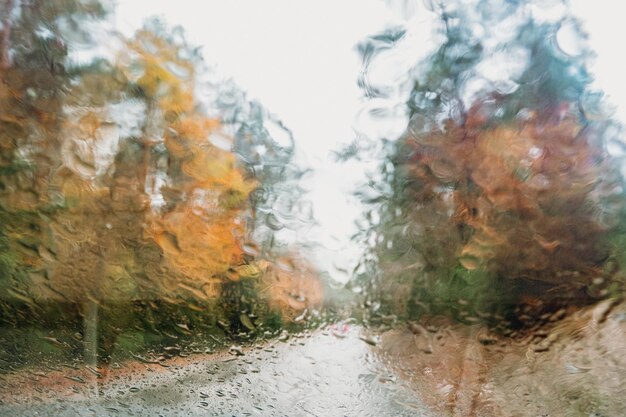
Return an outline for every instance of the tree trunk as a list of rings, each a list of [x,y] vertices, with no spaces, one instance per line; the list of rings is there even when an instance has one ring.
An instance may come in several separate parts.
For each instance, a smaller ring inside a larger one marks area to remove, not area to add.
[[[89,299],[83,302],[83,325],[84,335],[83,339],[84,345],[84,357],[85,365],[93,367],[97,367],[98,351],[98,303],[91,299]]]

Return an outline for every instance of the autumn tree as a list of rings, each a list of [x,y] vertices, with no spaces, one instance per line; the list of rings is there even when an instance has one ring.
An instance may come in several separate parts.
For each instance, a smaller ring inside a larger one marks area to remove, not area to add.
[[[50,249],[48,225],[57,213],[64,208],[64,199],[54,180],[63,163],[63,130],[66,123],[64,103],[72,81],[86,70],[85,66],[72,61],[67,41],[70,37],[84,44],[90,43],[90,26],[106,15],[106,10],[100,3],[75,1],[55,2],[42,1],[14,2],[9,0],[2,3],[2,33],[0,40],[0,107],[1,162],[0,181],[0,212],[2,216],[2,269],[1,274],[4,288],[2,296],[21,300],[36,310],[46,281],[45,259],[54,258],[54,251]]]
[[[248,101],[243,93],[231,83],[214,85],[202,79],[205,69],[198,53],[186,44],[181,29],[167,35],[158,21],[152,21],[129,41],[127,50],[120,55],[119,64],[126,72],[130,93],[144,104],[146,110],[139,141],[142,150],[141,175],[151,207],[146,219],[145,237],[158,245],[163,254],[161,264],[164,274],[153,282],[154,298],[193,308],[213,308],[213,319],[220,318],[235,329],[252,330],[263,323],[270,312],[270,293],[263,290],[275,266],[275,259],[285,251],[274,237],[279,230],[290,228],[297,219],[296,207],[301,194],[297,182],[301,174],[292,162],[293,144],[290,132],[258,103]],[[275,137],[281,133],[284,139],[279,143]],[[284,215],[281,223],[276,213]]]
[[[293,319],[308,305],[300,288],[318,288],[313,269],[307,266],[278,273],[278,256],[284,252],[273,235],[282,228],[289,229],[299,219],[292,214],[301,194],[297,186],[299,171],[292,162],[293,144],[290,132],[259,104],[248,101],[234,86],[211,85],[204,81],[206,70],[198,50],[187,45],[181,29],[169,30],[157,20],[150,21],[130,39],[104,29],[105,10],[96,2],[22,2],[16,5],[8,1],[1,34],[2,66],[0,133],[3,137],[0,176],[0,281],[2,285],[2,320],[10,323],[50,320],[63,327],[85,347],[85,357],[90,364],[111,354],[118,336],[129,329],[142,329],[161,338],[175,339],[177,334],[190,335],[199,328],[215,331],[215,323],[227,317],[233,328],[264,331],[268,316],[284,313]],[[88,33],[105,38],[107,47],[95,48]],[[274,140],[270,125],[288,138],[282,143]],[[225,106],[229,90],[242,98]],[[310,301],[318,306],[322,292],[316,290]]]
[[[577,21],[570,16],[542,21],[531,13],[532,2],[510,2],[491,9],[488,1],[476,1],[470,6],[460,2],[428,3],[439,17],[443,44],[417,68],[407,106],[410,124],[399,140],[386,142],[386,160],[369,194],[377,222],[364,231],[363,238],[375,242],[366,259],[379,278],[369,282],[373,293],[387,300],[387,307],[408,316],[446,312],[471,321],[515,310],[514,321],[533,321],[539,311],[570,303],[586,302],[607,295],[616,281],[616,254],[609,241],[621,213],[624,192],[616,161],[607,150],[608,141],[617,141],[620,130],[598,107],[597,95],[590,91],[591,78],[586,69],[589,53],[582,45],[585,38]]]
[[[177,293],[195,297],[214,299],[219,295],[219,284],[230,268],[242,262],[242,240],[245,226],[242,215],[253,183],[245,180],[238,168],[233,154],[212,144],[210,140],[212,135],[220,135],[220,120],[208,117],[196,95],[196,72],[200,59],[196,52],[187,47],[179,31],[169,38],[159,27],[146,28],[138,32],[128,43],[128,49],[119,60],[130,83],[135,86],[137,98],[145,103],[146,116],[143,122],[141,144],[143,150],[142,171],[144,191],[150,200],[151,209],[146,219],[146,236],[155,241],[163,252],[163,267],[170,271],[169,279],[156,283],[162,296],[175,298]]]

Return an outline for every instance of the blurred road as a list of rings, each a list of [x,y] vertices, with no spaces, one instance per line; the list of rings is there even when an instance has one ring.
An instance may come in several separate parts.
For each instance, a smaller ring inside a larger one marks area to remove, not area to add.
[[[359,338],[360,329],[346,327],[337,331],[320,331],[300,337],[293,337],[284,342],[269,343],[227,353],[195,355],[185,358],[175,358],[161,365],[137,362],[124,364],[121,368],[109,370],[106,375],[98,378],[88,370],[81,369],[31,373],[20,376],[10,375],[16,390],[0,402],[0,415],[9,416],[306,416],[424,416],[413,392],[380,362],[372,352],[372,340],[365,341]]]
[[[45,364],[0,375],[0,416],[340,416],[436,416],[474,417],[479,416],[622,417],[626,415],[626,385],[623,380],[626,367],[626,301],[606,300],[595,305],[574,311],[570,316],[550,326],[527,332],[521,338],[507,338],[493,333],[481,325],[467,326],[433,317],[432,322],[399,324],[376,339],[367,337],[358,326],[339,324],[307,334],[293,335],[286,340],[269,342],[216,353],[174,357],[163,362],[127,361],[106,371],[84,367],[50,367]]]

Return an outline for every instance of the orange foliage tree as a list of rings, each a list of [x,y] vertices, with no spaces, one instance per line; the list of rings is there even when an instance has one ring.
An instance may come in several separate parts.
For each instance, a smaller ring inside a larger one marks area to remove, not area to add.
[[[496,28],[501,11],[476,15],[459,1],[439,5],[444,43],[419,67],[407,105],[410,119],[404,135],[387,145],[387,154],[379,174],[383,181],[373,182],[368,194],[370,227],[363,230],[363,238],[372,247],[364,259],[368,269],[369,296],[383,298],[385,307],[409,316],[444,312],[477,320],[495,312],[536,311],[565,304],[584,302],[608,295],[616,282],[617,255],[612,236],[624,208],[624,189],[617,159],[612,157],[605,146],[621,131],[602,111],[598,111],[588,90],[590,79],[585,66],[588,53],[583,47],[577,56],[568,56],[555,47],[561,23],[578,28],[570,16],[558,24],[540,23],[526,17],[529,4],[522,2],[502,6],[511,17],[512,37],[503,37]],[[396,33],[371,38],[372,45],[362,46],[363,54],[374,54],[381,41],[396,42]],[[519,64],[520,70],[510,71],[505,65],[495,81],[485,69],[503,62]],[[476,18],[485,31],[481,38],[470,29]],[[531,314],[512,314],[514,321]],[[368,65],[374,60],[366,55]]]
[[[245,227],[244,214],[248,195],[256,184],[245,179],[238,168],[233,154],[212,144],[209,138],[221,131],[219,120],[208,117],[196,97],[196,73],[199,57],[187,47],[178,32],[172,37],[167,37],[158,31],[142,29],[128,43],[128,49],[120,58],[120,62],[127,71],[127,78],[136,85],[138,95],[146,104],[147,113],[143,131],[145,190],[152,202],[152,209],[147,219],[146,235],[153,239],[163,251],[164,266],[171,271],[170,278],[161,283],[168,297],[181,292],[205,298],[215,298],[219,292],[219,284],[230,268],[243,262],[241,245]]]
[[[188,331],[174,323],[173,316],[188,324],[196,322],[206,327],[227,316],[233,326],[266,330],[262,316],[272,309],[293,318],[310,305],[319,305],[322,292],[312,269],[274,274],[274,231],[289,224],[291,202],[298,200],[296,169],[290,163],[293,150],[290,134],[287,146],[276,142],[262,124],[269,118],[263,107],[244,100],[231,100],[232,107],[225,111],[211,101],[222,94],[215,85],[207,92],[201,78],[203,67],[199,52],[187,46],[180,29],[169,31],[157,22],[150,22],[130,39],[119,36],[112,38],[107,50],[115,59],[94,55],[85,64],[73,64],[71,51],[86,52],[90,44],[78,18],[105,16],[105,11],[97,2],[63,2],[68,11],[50,2],[8,2],[9,18],[3,18],[3,29],[19,28],[0,34],[0,225],[0,312],[12,310],[16,303],[30,311],[66,311],[71,322],[82,319],[86,356],[95,361],[98,345],[109,354],[117,335],[129,328],[172,326],[179,331]],[[263,221],[254,212],[263,212],[265,217],[278,205],[275,189],[291,198],[281,199],[285,225],[276,220],[255,235],[255,227]],[[51,22],[72,21],[68,26],[49,24],[52,35],[36,30],[47,17]],[[228,129],[237,130],[239,143],[229,143]],[[64,43],[77,38],[86,41],[81,47]],[[218,116],[210,117],[207,102],[216,107]]]
[[[445,218],[452,228],[448,232],[458,236],[458,241],[450,249],[463,268],[470,271],[484,269],[506,280],[526,280],[544,291],[546,283],[554,294],[563,297],[587,286],[605,275],[602,265],[608,256],[608,246],[600,239],[608,229],[605,200],[619,189],[619,175],[603,148],[597,145],[598,137],[592,128],[585,128],[571,116],[561,117],[555,114],[543,119],[536,115],[523,121],[493,126],[473,125],[472,110],[464,126],[448,126],[447,132],[434,132],[406,136],[404,142],[406,176],[420,188],[408,187],[416,202],[427,201],[437,207],[435,216]],[[419,205],[408,216],[437,231],[437,220],[429,225],[423,209]]]

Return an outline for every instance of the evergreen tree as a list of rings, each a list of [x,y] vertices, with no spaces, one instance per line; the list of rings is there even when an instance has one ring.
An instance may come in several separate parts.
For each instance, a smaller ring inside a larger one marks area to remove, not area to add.
[[[258,184],[250,195],[250,208],[246,222],[248,225],[244,252],[249,264],[239,270],[242,279],[227,284],[222,293],[224,307],[229,313],[235,328],[248,329],[241,313],[258,317],[257,323],[273,321],[276,327],[290,322],[301,315],[305,310],[321,306],[323,290],[314,268],[305,261],[294,244],[293,237],[312,224],[311,206],[305,198],[299,182],[306,171],[299,168],[293,160],[295,148],[292,133],[285,125],[258,102],[248,100],[245,93],[232,82],[219,83],[215,90],[213,102],[217,112],[222,118],[222,122],[234,138],[232,149],[249,180]]]

